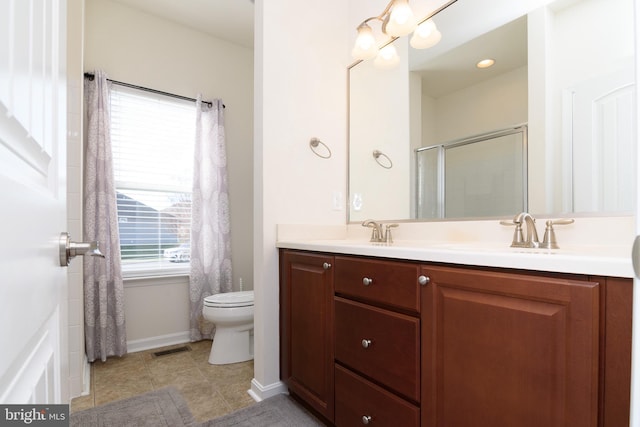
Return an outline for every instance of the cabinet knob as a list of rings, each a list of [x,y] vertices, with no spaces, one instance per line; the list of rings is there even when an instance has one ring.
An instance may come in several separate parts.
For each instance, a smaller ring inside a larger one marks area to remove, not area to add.
[[[323,264],[323,269],[326,270],[330,269],[331,268],[331,264],[326,262],[324,263]]]
[[[362,423],[365,425],[369,425],[372,421],[372,417],[367,415],[363,415],[365,416],[362,416]]]
[[[363,339],[361,342],[363,348],[367,349],[368,348],[372,345],[372,341],[368,339]]]
[[[418,278],[418,283],[423,286],[428,284],[430,282],[430,278],[428,276],[420,275]]]
[[[368,286],[372,283],[373,283],[373,279],[365,277],[364,277],[362,281],[363,285]]]

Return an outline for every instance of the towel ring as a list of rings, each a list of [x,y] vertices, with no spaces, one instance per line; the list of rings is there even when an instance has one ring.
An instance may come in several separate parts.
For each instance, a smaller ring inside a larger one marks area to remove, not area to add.
[[[377,163],[382,167],[387,169],[391,169],[393,166],[392,160],[389,157],[389,156],[379,150],[374,150],[372,154]],[[386,161],[382,161],[381,162],[380,157],[382,157],[386,159]]]
[[[310,139],[309,145],[314,154],[315,154],[319,157],[326,159],[330,158],[332,155],[332,153],[329,147],[323,142],[319,139],[315,137],[314,137]],[[324,155],[316,150],[320,145],[322,145],[326,151],[328,153],[324,154]]]

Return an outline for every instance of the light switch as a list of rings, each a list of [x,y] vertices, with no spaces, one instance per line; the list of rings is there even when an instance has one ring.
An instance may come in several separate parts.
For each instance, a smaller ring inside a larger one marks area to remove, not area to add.
[[[343,196],[341,191],[334,191],[332,194],[332,206],[333,210],[340,211],[343,209]]]

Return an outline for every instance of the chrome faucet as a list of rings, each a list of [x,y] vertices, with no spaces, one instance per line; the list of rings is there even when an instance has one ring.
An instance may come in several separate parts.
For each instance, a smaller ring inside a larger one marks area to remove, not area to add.
[[[538,248],[540,244],[534,218],[528,212],[521,212],[515,216],[511,223],[501,222],[505,225],[515,225],[516,227],[511,247]],[[526,241],[523,237],[522,225],[526,225]]]
[[[528,212],[523,212],[516,215],[512,221],[499,221],[503,225],[515,225],[515,230],[512,242],[511,247],[526,248],[559,249],[553,225],[568,225],[576,222],[572,219],[567,219],[547,220],[543,241],[539,242],[537,231],[534,218]],[[522,229],[523,223],[527,228],[527,236],[525,241]]]
[[[375,221],[371,219],[369,219],[362,222],[362,226],[364,227],[368,227],[372,228],[372,232],[370,240],[370,242],[381,242],[383,241],[382,233],[383,235],[382,228],[382,224]]]
[[[391,228],[398,227],[398,224],[387,224],[386,223],[384,233],[382,228],[383,224],[370,219],[363,221],[362,226],[372,228],[372,234],[370,240],[370,242],[391,244],[393,241],[391,230]]]

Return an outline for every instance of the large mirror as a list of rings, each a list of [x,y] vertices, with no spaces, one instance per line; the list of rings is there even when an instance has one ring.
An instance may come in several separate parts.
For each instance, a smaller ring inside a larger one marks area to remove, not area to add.
[[[443,37],[437,45],[423,51],[411,48],[406,36],[394,41],[401,63],[390,69],[381,69],[370,60],[354,64],[349,71],[349,219],[353,222],[371,218],[378,220],[414,220],[501,217],[516,213],[520,206],[536,215],[622,214],[632,212],[635,201],[635,130],[633,118],[634,72],[633,0],[533,0],[514,2],[510,0],[458,0],[432,18]],[[517,129],[524,129],[522,138],[506,147],[479,137]],[[452,146],[461,141],[482,141],[476,145],[464,145],[465,149],[442,150],[437,156],[430,148]],[[477,69],[477,61],[487,58],[495,59],[494,67]],[[498,199],[502,210],[493,209]]]

